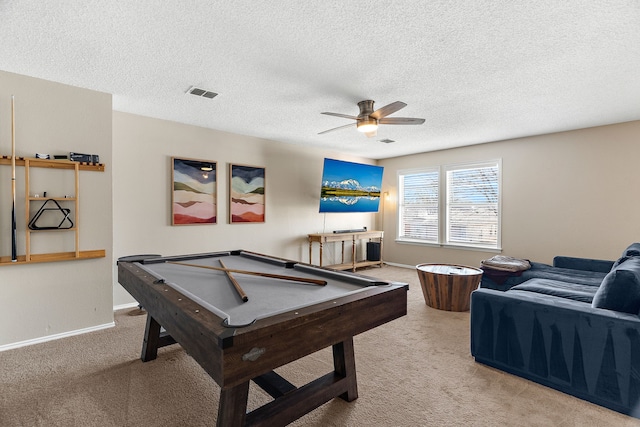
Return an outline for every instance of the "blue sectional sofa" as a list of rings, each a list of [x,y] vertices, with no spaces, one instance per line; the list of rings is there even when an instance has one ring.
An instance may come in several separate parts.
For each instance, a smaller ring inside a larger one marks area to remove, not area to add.
[[[489,278],[482,281],[480,288],[471,294],[471,352],[476,361],[626,414],[640,419],[640,243],[634,243],[624,250],[620,259],[613,261],[594,260],[566,257],[555,257],[553,266],[535,263],[519,276],[501,277],[499,283]]]

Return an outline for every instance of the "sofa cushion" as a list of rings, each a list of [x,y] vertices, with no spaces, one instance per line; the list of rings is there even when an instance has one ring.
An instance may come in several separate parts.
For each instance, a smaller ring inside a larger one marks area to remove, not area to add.
[[[515,291],[526,291],[541,294],[549,295],[561,298],[589,303],[593,300],[598,288],[590,285],[572,283],[556,280],[538,278],[534,278],[511,288],[508,292]]]
[[[613,261],[606,261],[608,263],[604,272],[582,270],[571,268],[562,268],[536,262],[530,262],[531,268],[521,272],[514,273],[508,272],[498,277],[487,270],[488,274],[483,274],[480,287],[505,291],[515,286],[535,278],[547,279],[592,286],[597,288],[611,268]]]
[[[555,256],[553,259],[553,266],[555,267],[567,269],[578,270],[593,272],[608,273],[611,269],[614,262],[610,260],[606,260],[586,258],[563,256]]]
[[[606,275],[595,295],[592,304],[593,308],[603,308],[622,312],[638,314],[640,311],[640,257],[633,257],[625,260],[613,268],[611,272]]]
[[[531,262],[532,267],[530,270],[523,272],[523,277],[528,279],[535,278],[547,279],[593,286],[598,287],[606,275],[607,273],[589,271],[555,267],[546,264],[535,262]]]

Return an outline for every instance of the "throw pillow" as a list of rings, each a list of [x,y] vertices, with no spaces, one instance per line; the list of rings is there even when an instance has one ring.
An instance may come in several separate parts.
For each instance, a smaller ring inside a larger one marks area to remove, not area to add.
[[[640,243],[633,243],[623,252],[622,257],[629,256],[627,257],[634,256],[640,256]]]
[[[613,269],[606,275],[598,289],[593,299],[592,306],[595,308],[601,308],[628,313],[637,314],[640,312],[640,258],[630,258]]]
[[[611,271],[615,270],[621,264],[627,260],[631,258],[627,256],[624,256],[615,261],[611,269]]]

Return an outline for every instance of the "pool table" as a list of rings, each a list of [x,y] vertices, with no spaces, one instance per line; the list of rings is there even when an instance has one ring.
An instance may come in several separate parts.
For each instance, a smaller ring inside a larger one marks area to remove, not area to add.
[[[144,362],[156,359],[159,347],[179,343],[221,387],[217,426],[269,426],[286,425],[337,396],[349,402],[358,397],[357,388],[353,336],[406,315],[408,284],[373,279],[357,274],[337,271],[246,251],[236,250],[221,252],[163,257],[158,255],[138,255],[120,258],[118,262],[118,281],[148,313],[141,357]],[[333,348],[334,371],[298,388],[276,373],[274,369],[329,346]],[[246,414],[250,380],[253,381],[273,397],[273,401]]]

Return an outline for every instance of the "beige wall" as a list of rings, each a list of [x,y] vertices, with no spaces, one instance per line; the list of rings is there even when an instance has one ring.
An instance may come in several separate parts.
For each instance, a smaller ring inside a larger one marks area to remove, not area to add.
[[[450,262],[474,265],[495,253],[402,244],[395,243],[395,220],[396,172],[401,169],[502,158],[503,171],[502,253],[548,263],[557,254],[613,259],[632,241],[640,241],[640,227],[636,218],[640,205],[636,181],[640,151],[640,121],[383,160],[377,163],[385,167],[383,191],[389,191],[392,199],[384,204],[384,214],[321,214],[317,212],[323,157],[374,163],[370,160],[324,151],[112,111],[110,95],[0,71],[0,155],[10,155],[10,95],[16,95],[17,156],[33,156],[35,152],[62,153],[73,151],[99,154],[107,172],[80,172],[81,250],[106,249],[106,259],[23,265],[0,266],[0,350],[18,344],[112,325],[112,307],[135,302],[116,282],[115,258],[138,253],[174,254],[242,248],[303,261],[308,259],[307,233],[350,228],[383,228],[385,232],[384,260],[409,266],[424,262]],[[171,156],[217,161],[218,167],[218,225],[170,226]],[[227,170],[229,162],[266,167],[266,224],[227,224]],[[0,166],[0,256],[10,255],[11,168]],[[24,253],[24,183],[20,169],[17,174],[19,252]],[[325,262],[338,262],[340,248],[329,245],[325,253]]]
[[[112,217],[111,176],[112,172],[111,151],[111,95],[0,71],[0,155],[11,155],[11,95],[15,95],[16,156],[34,157],[35,153],[67,154],[71,151],[98,154],[102,162],[106,164],[106,172],[80,172],[80,250],[105,249],[108,257],[90,260],[0,266],[0,349],[12,344],[107,326],[113,324],[112,299]],[[0,166],[0,256],[11,256],[11,166]],[[25,219],[24,168],[19,166],[16,170],[16,198],[18,255],[25,255]],[[31,245],[46,247],[48,251],[65,251],[71,233],[54,231],[34,234]],[[33,191],[54,193],[62,170],[33,170],[40,177],[32,182]]]
[[[397,171],[401,169],[480,161],[502,158],[502,254],[551,264],[554,255],[564,255],[611,259],[617,258],[628,244],[640,240],[640,224],[637,214],[640,210],[640,190],[637,184],[640,154],[640,121],[498,142],[404,157],[383,160],[378,163],[385,167],[383,191],[390,191],[391,200],[385,204],[384,226],[385,236],[385,260],[410,266],[425,262],[442,262],[478,265],[481,260],[496,255],[494,253],[403,244],[395,242],[397,232],[396,221]]]
[[[373,229],[376,214],[322,214],[318,213],[323,157],[370,163],[374,161],[293,145],[118,112],[113,112],[114,175],[114,257],[144,253],[154,253],[166,255],[237,249],[245,249],[308,262],[307,234],[335,230],[367,227]],[[171,156],[216,161],[218,170],[218,223],[214,225],[171,226],[170,208],[171,194]],[[258,224],[228,224],[228,163],[266,167],[266,222]],[[114,285],[114,303],[116,307],[128,304],[134,301],[119,284]],[[325,262],[339,263],[337,248],[329,244],[325,254]],[[318,258],[317,245],[314,252],[316,263]]]

